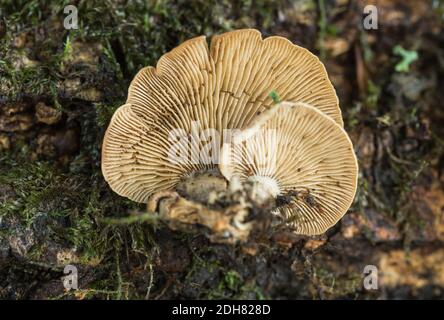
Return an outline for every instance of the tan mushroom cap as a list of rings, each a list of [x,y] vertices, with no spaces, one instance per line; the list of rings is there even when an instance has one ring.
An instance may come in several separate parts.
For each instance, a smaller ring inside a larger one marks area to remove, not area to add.
[[[281,37],[271,37],[263,39],[257,30],[247,29],[230,32],[213,37],[209,49],[204,35],[187,41],[161,57],[156,66],[141,69],[130,85],[126,104],[117,110],[106,133],[102,149],[102,172],[113,190],[121,195],[140,202],[146,202],[153,192],[173,188],[182,177],[194,171],[212,169],[217,167],[213,160],[218,158],[219,148],[225,139],[223,129],[241,128],[249,124],[255,116],[268,109],[274,103],[268,94],[274,89],[281,98],[289,101],[309,103],[329,116],[342,126],[342,119],[335,90],[329,80],[324,67],[317,57],[306,50]],[[167,153],[172,143],[168,140],[171,130],[182,129],[200,143],[192,144],[191,153],[196,158],[210,140],[206,129],[214,129],[221,134],[209,163],[171,163]],[[198,123],[199,131],[192,130],[194,122]]]
[[[305,48],[295,45],[287,39],[279,36],[273,36],[263,39],[259,31],[252,29],[246,29],[229,32],[213,37],[210,46],[210,54],[216,67],[216,86],[215,99],[218,103],[218,116],[222,116],[224,127],[233,128],[241,128],[245,126],[259,113],[271,107],[274,103],[269,96],[271,91],[275,89],[282,101],[305,102],[317,108],[332,118],[343,127],[343,122],[338,100],[335,90],[329,79],[325,68],[318,58]]]
[[[294,228],[296,233],[310,235],[321,234],[336,223],[346,212],[352,203],[357,187],[358,165],[351,141],[343,128],[317,109],[307,104],[282,102],[258,116],[253,123],[234,136],[232,144],[224,144],[221,154],[222,159],[219,166],[222,173],[229,180],[238,175],[242,179],[254,179],[266,184],[272,195],[280,195],[291,199],[279,207],[276,211],[287,219],[288,223]]]

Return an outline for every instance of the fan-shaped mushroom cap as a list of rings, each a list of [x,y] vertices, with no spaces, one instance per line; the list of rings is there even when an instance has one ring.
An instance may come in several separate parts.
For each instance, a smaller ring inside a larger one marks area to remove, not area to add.
[[[250,125],[234,136],[232,144],[227,143],[222,147],[220,167],[222,174],[229,180],[236,176],[246,179],[261,179],[272,196],[278,195],[278,203],[278,212],[284,216],[297,233],[311,235],[323,233],[332,226],[346,213],[352,202],[356,191],[358,167],[351,141],[345,131],[329,117],[307,104],[282,102],[258,116]]]
[[[114,191],[135,201],[145,202],[153,192],[173,188],[183,176],[195,171],[212,169],[216,167],[220,147],[227,138],[224,134],[223,129],[241,128],[249,124],[255,116],[268,109],[274,103],[268,94],[275,89],[282,99],[296,102],[301,101],[312,104],[342,126],[342,120],[337,97],[321,62],[310,52],[281,37],[270,37],[263,40],[259,31],[247,29],[230,32],[213,37],[209,49],[204,36],[189,40],[161,57],[156,66],[143,68],[136,76],[129,87],[127,103],[117,110],[107,130],[102,149],[102,173]],[[176,143],[176,151],[189,155],[188,161],[171,161],[171,133],[181,129],[183,143]],[[213,136],[209,129],[213,129],[217,134]],[[187,145],[187,140],[195,142]]]
[[[216,84],[215,99],[217,103],[218,116],[222,116],[224,127],[233,128],[241,128],[245,126],[259,113],[271,107],[274,103],[268,94],[274,89],[283,101],[305,102],[320,110],[332,118],[343,127],[341,112],[335,91],[329,79],[324,66],[317,57],[306,49],[296,45],[287,39],[279,36],[273,36],[263,39],[259,31],[252,29],[245,30],[238,30],[215,36],[211,40],[210,54],[215,64],[216,70]]]

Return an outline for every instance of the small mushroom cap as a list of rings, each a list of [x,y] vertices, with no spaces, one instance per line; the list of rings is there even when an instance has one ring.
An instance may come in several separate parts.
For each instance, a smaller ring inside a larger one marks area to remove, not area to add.
[[[302,101],[310,104],[332,118],[339,126],[343,124],[337,96],[324,67],[317,57],[306,50],[281,37],[271,37],[263,39],[257,30],[245,29],[214,36],[209,49],[204,36],[188,40],[160,58],[156,67],[146,67],[139,71],[130,85],[126,104],[117,110],[106,132],[102,150],[102,171],[106,180],[117,193],[136,201],[145,202],[153,192],[172,188],[185,176],[195,171],[217,168],[220,147],[226,138],[223,133],[223,129],[235,129],[245,127],[259,114],[270,108],[273,102],[268,94],[274,89],[282,99],[296,102]],[[169,134],[179,129],[193,141],[189,150],[186,145],[180,145],[182,155],[189,152],[188,162],[170,162],[171,139]],[[220,136],[215,138],[207,132],[213,128]],[[200,153],[204,148],[208,148],[209,140],[212,152]],[[198,124],[198,129],[194,130],[193,123]]]
[[[348,210],[354,198],[357,186],[358,165],[351,141],[343,128],[317,109],[304,103],[296,103],[282,102],[258,116],[250,125],[234,136],[232,145],[225,143],[221,152],[220,171],[229,180],[238,177],[245,179],[253,177],[268,177],[270,190],[276,190],[276,183],[279,188],[279,196],[289,200],[277,208],[277,213],[281,214],[294,229],[296,233],[310,235],[321,234],[336,223]]]

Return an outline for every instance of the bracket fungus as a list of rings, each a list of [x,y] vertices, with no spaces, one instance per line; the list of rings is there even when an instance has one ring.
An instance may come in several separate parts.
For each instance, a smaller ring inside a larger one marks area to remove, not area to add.
[[[336,223],[346,212],[352,203],[357,187],[358,166],[352,144],[346,132],[330,118],[308,104],[281,102],[256,117],[252,123],[234,136],[232,143],[223,145],[221,154],[220,171],[229,181],[235,176],[260,182],[261,190],[278,199],[276,213],[282,215],[289,224],[293,226],[296,233],[310,235],[321,234]]]
[[[105,134],[102,150],[102,171],[105,179],[115,192],[132,200],[146,203],[159,192],[174,191],[187,190],[191,188],[183,183],[208,172],[217,172],[210,180],[212,195],[200,197],[197,202],[201,203],[205,199],[220,197],[230,178],[225,167],[225,177],[220,174],[218,165],[222,146],[230,143],[237,130],[249,128],[271,110],[275,110],[274,103],[269,93],[275,89],[282,100],[309,104],[307,116],[314,114],[313,119],[318,122],[322,120],[337,132],[341,132],[343,124],[337,96],[324,67],[318,58],[305,49],[294,44],[285,38],[274,36],[263,39],[259,31],[246,28],[214,36],[209,47],[204,36],[188,40],[161,57],[155,67],[146,67],[139,71],[129,86],[127,102],[115,112]],[[268,185],[261,182],[271,179],[264,174],[251,183],[259,188],[247,196],[269,194],[273,198],[282,192],[279,185],[273,190],[259,190]],[[337,202],[331,198],[325,198],[328,204],[340,206],[339,212],[345,211],[352,195],[347,193],[345,200]],[[293,170],[290,157],[285,171]],[[331,213],[326,211],[330,223],[340,215],[330,217]],[[327,132],[326,128],[316,127],[320,134]],[[351,189],[351,182],[344,181],[344,185]],[[296,231],[307,232],[303,227],[298,227]],[[205,179],[199,179],[204,186],[205,191]],[[329,162],[325,168],[330,168],[333,164]],[[178,199],[176,193],[170,200]],[[237,171],[237,166],[229,166]],[[312,231],[321,231],[320,227]]]

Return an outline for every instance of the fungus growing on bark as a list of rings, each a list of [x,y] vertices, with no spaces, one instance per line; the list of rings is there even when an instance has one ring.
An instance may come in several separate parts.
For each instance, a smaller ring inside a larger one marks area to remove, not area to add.
[[[229,180],[238,177],[244,180],[257,181],[262,187],[257,189],[264,193],[264,197],[277,197],[277,213],[284,217],[297,233],[311,235],[323,233],[332,226],[346,213],[352,202],[356,191],[357,183],[358,167],[352,144],[347,134],[340,125],[314,107],[304,103],[281,102],[255,118],[253,122],[234,136],[231,143],[225,143],[221,152],[220,172]]]
[[[106,132],[102,149],[102,173],[114,192],[138,202],[147,202],[152,193],[172,189],[187,176],[200,172],[217,169],[220,146],[230,140],[231,135],[223,130],[247,127],[255,118],[273,105],[269,92],[275,89],[282,100],[308,103],[330,117],[339,127],[343,124],[336,94],[323,65],[318,58],[305,49],[295,45],[285,38],[275,36],[263,39],[257,30],[248,29],[229,32],[213,37],[209,49],[204,36],[189,40],[161,57],[156,66],[143,68],[130,84],[127,102],[116,111]]]
[[[274,207],[273,199],[260,199],[254,196],[257,185],[253,181],[242,184],[235,179],[223,190],[214,189],[201,192],[205,195],[205,203],[195,198],[195,191],[199,190],[201,186],[193,186],[197,188],[181,197],[177,191],[160,191],[151,196],[148,202],[148,212],[158,212],[159,218],[166,222],[170,228],[174,230],[203,232],[212,242],[225,243],[247,242],[252,232],[259,233],[266,231],[273,218],[270,213]],[[218,184],[217,180],[207,180],[209,176],[203,175],[201,180],[206,186],[208,181]],[[201,179],[200,175],[197,179]]]

